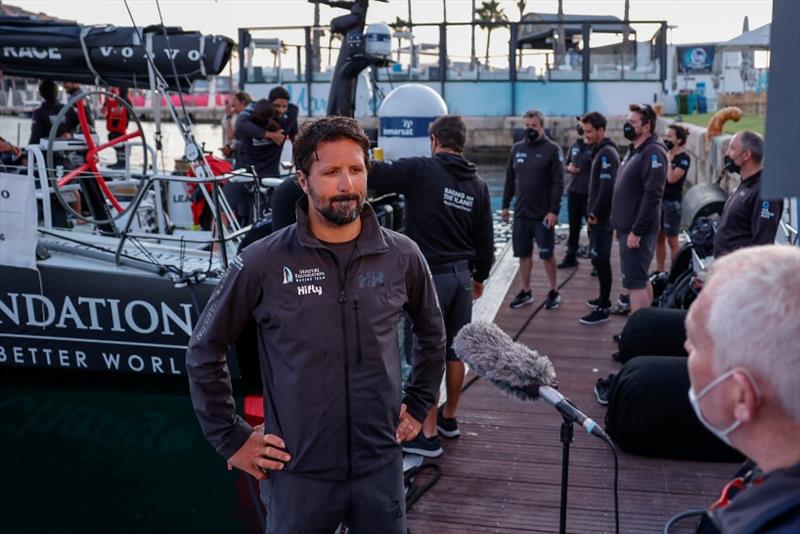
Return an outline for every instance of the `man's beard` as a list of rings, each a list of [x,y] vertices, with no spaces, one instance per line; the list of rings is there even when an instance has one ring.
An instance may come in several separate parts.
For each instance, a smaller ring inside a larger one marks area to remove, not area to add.
[[[312,192],[310,192],[311,201],[315,209],[330,223],[337,226],[343,226],[353,222],[360,216],[364,203],[361,196],[355,193],[334,196],[329,198],[326,204],[321,203],[319,198]],[[355,207],[351,205],[352,201],[356,201]]]

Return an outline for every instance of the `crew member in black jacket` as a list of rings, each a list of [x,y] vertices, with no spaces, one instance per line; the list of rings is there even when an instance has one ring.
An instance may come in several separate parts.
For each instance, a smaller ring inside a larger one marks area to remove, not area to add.
[[[623,128],[624,137],[633,142],[620,167],[615,184],[612,205],[612,225],[618,236],[623,283],[623,287],[629,290],[631,312],[652,305],[652,288],[649,282],[649,268],[653,258],[659,227],[661,204],[666,180],[667,160],[666,147],[654,133],[657,116],[651,105],[645,104],[639,105],[631,104],[628,119]]]
[[[447,335],[446,370],[447,402],[437,411],[435,405],[423,424],[423,430],[416,439],[404,444],[403,451],[436,458],[443,453],[437,431],[449,439],[459,436],[456,414],[464,377],[464,365],[452,349],[452,339],[463,326],[471,321],[472,300],[480,297],[494,257],[493,232],[489,189],[485,181],[478,175],[475,165],[462,157],[468,130],[459,115],[445,115],[430,125],[431,157],[402,158],[394,162],[375,162],[369,175],[368,187],[379,194],[391,192],[404,193],[406,203],[406,234],[417,243],[430,266],[444,320]]]
[[[612,275],[610,259],[613,236],[613,231],[610,220],[612,199],[616,176],[620,161],[617,147],[611,139],[605,137],[607,120],[600,112],[589,112],[582,119],[585,140],[592,146],[592,159],[589,186],[588,207],[588,222],[590,226],[590,252],[593,265],[597,271],[600,292],[598,298],[589,300],[587,304],[593,311],[580,319],[580,323],[590,325],[607,321],[609,316]]]
[[[736,134],[731,141],[725,156],[725,166],[728,171],[740,174],[741,183],[733,194],[727,199],[715,237],[714,246],[714,256],[719,257],[743,247],[773,243],[779,224],[783,209],[782,199],[768,201],[761,198],[760,185],[764,147],[764,139],[756,132],[746,130]]]
[[[513,309],[531,304],[533,300],[530,283],[534,239],[539,249],[539,256],[543,261],[551,288],[545,302],[546,309],[558,308],[561,299],[557,289],[557,268],[554,256],[555,240],[555,228],[558,218],[563,190],[563,157],[560,147],[544,135],[544,115],[538,110],[529,110],[524,114],[525,138],[513,145],[507,167],[502,206],[502,216],[504,223],[509,221],[509,208],[512,198],[516,197],[512,237],[514,256],[519,258],[521,289],[510,305]]]
[[[566,268],[578,266],[577,254],[579,246],[582,223],[588,214],[587,204],[588,200],[589,178],[593,155],[593,145],[585,139],[583,126],[579,123],[577,128],[579,135],[578,139],[570,148],[567,154],[567,164],[565,169],[573,176],[567,188],[569,228],[569,233],[567,243],[567,252],[562,262],[558,264],[558,268]]]

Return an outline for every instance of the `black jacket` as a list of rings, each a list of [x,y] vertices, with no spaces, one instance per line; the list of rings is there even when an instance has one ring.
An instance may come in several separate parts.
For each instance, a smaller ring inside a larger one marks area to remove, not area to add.
[[[58,114],[63,107],[63,104],[56,102],[45,102],[32,113],[32,124],[30,136],[28,144],[38,144],[41,139],[48,139],[53,124]],[[62,122],[58,128],[56,136],[57,138],[70,131],[67,126],[66,122]]]
[[[564,186],[563,179],[563,157],[560,146],[543,136],[532,144],[525,140],[515,143],[512,147],[506,173],[506,179],[503,196],[502,209],[508,209],[512,198],[517,197],[513,216],[531,219],[543,219],[547,213],[559,213]]]
[[[715,527],[722,533],[755,534],[768,532],[774,534],[794,534],[800,531],[800,463],[791,467],[771,472],[759,483],[749,485],[734,496],[728,505],[709,513]]]
[[[344,480],[375,472],[400,452],[395,437],[401,402],[406,403],[411,416],[422,422],[434,401],[444,370],[445,332],[431,276],[418,247],[407,237],[379,226],[372,207],[365,206],[353,257],[341,270],[336,254],[313,236],[308,227],[307,201],[300,202],[297,211],[298,222],[250,245],[234,260],[211,297],[190,339],[186,360],[193,404],[205,436],[224,458],[230,458],[247,440],[253,429],[236,414],[225,355],[251,316],[257,325],[265,407],[265,431],[282,437],[292,458],[283,469],[289,472],[326,480]],[[419,340],[412,359],[414,364],[403,394],[397,327],[404,308],[413,319],[413,331]],[[256,354],[241,354],[239,358],[255,358]]]
[[[605,222],[611,216],[611,208],[615,182],[620,160],[617,146],[611,139],[606,138],[598,145],[593,145],[588,202],[588,214],[595,215],[599,223]]]
[[[588,194],[589,190],[590,172],[593,156],[593,146],[584,142],[580,137],[570,148],[567,153],[566,164],[571,163],[580,169],[577,174],[572,175],[572,179],[567,189],[568,193],[584,195]]]
[[[282,150],[282,144],[276,144],[265,137],[266,129],[253,120],[252,112],[255,107],[251,104],[242,111],[237,118],[234,131],[234,135],[237,143],[236,162],[236,167],[248,169],[253,166],[258,176],[263,177],[269,176],[274,177],[280,175],[280,157]]]
[[[476,167],[459,155],[440,153],[433,157],[420,157],[402,158],[392,162],[375,162],[369,174],[368,186],[379,194],[391,192],[404,193],[406,203],[405,218],[406,234],[417,243],[430,265],[437,265],[465,259],[470,260],[474,279],[481,282],[487,278],[494,258],[494,240],[490,196],[487,184],[477,173]]]
[[[623,232],[632,232],[638,236],[657,231],[660,219],[661,202],[666,181],[667,155],[666,148],[657,136],[653,135],[636,148],[632,146],[622,163],[617,174],[612,203],[612,224],[614,229]]]
[[[783,200],[766,201],[761,199],[760,190],[761,170],[754,175],[742,181],[736,190],[726,201],[714,240],[714,256],[718,257],[743,247],[773,243],[776,235],[783,209]]]

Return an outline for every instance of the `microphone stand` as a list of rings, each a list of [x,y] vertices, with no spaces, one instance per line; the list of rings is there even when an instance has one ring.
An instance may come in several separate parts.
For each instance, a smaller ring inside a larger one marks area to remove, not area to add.
[[[567,507],[569,462],[570,444],[572,442],[574,433],[572,421],[566,417],[562,416],[562,423],[560,429],[560,440],[562,444],[562,465],[561,488],[560,516],[559,525],[559,534],[566,534],[566,519]]]

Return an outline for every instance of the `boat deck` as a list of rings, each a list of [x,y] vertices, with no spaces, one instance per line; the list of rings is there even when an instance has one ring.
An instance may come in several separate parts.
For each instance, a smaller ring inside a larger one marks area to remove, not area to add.
[[[479,379],[463,393],[459,411],[460,439],[444,441],[445,455],[435,460],[442,469],[441,479],[414,504],[408,515],[412,534],[434,533],[521,532],[551,533],[558,532],[561,470],[560,416],[544,402],[524,403],[505,396],[491,385]],[[534,305],[513,311],[507,305],[520,288],[515,278],[494,321],[513,337],[524,328],[519,341],[549,356],[556,368],[560,384],[559,389],[599,423],[604,420],[605,409],[594,398],[593,387],[597,378],[617,371],[620,365],[609,357],[616,347],[611,335],[620,332],[626,319],[614,315],[609,322],[591,326],[579,325],[578,318],[589,312],[584,301],[597,296],[597,279],[590,276],[591,262],[583,259],[577,269],[559,270],[559,284],[563,283],[561,308],[551,311],[540,307],[547,290],[542,263],[535,257],[533,277]],[[737,464],[678,461],[639,457],[619,451],[620,532],[631,533],[662,532],[665,522],[677,512],[709,506],[736,470]],[[613,457],[605,444],[576,426],[570,459],[567,532],[614,532]],[[672,532],[693,532],[694,519],[681,522]],[[616,245],[612,257],[614,272],[619,272]],[[618,281],[614,281],[612,300],[621,291]],[[563,258],[563,245],[557,246],[557,259]],[[419,475],[417,483],[423,483],[428,475]]]

